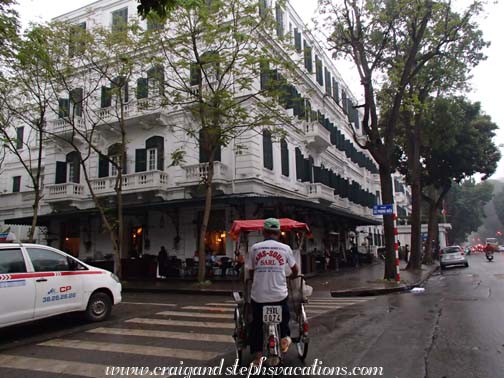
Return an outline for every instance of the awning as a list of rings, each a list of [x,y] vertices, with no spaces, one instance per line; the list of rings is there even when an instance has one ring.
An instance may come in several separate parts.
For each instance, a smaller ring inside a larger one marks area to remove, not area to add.
[[[238,239],[240,232],[245,231],[258,231],[263,229],[265,219],[255,219],[253,220],[235,220],[229,233],[230,237],[234,240]],[[291,219],[287,218],[279,218],[280,226],[280,230],[285,231],[296,230],[310,232],[308,225],[304,223]]]
[[[343,209],[331,207],[320,203],[288,197],[258,195],[253,193],[241,193],[243,194],[221,195],[213,197],[212,201],[213,205],[230,205],[261,204],[273,206],[278,205],[290,205],[298,208],[316,210],[326,214],[339,216],[348,220],[355,226],[361,226],[378,225],[382,224],[381,220],[374,218],[362,216]],[[124,211],[124,215],[134,215],[141,214],[149,210],[164,210],[185,207],[204,207],[204,198],[194,198],[192,199],[185,199],[144,203],[129,204],[125,204]],[[75,217],[90,216],[97,216],[99,214],[96,208],[79,210],[75,209],[55,212],[38,216],[37,226],[45,226],[49,225],[50,221],[57,219],[68,220]],[[5,224],[31,225],[32,217],[23,217],[19,218],[6,219]]]

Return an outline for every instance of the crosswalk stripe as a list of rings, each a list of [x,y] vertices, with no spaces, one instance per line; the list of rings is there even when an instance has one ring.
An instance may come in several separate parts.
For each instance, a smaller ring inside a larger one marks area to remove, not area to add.
[[[207,303],[204,305],[209,306],[221,306],[230,307],[234,307],[237,305],[235,304],[222,302],[220,303]]]
[[[337,305],[348,306],[357,304],[363,302],[325,302],[319,301],[315,302],[309,301],[308,305],[312,304],[319,305],[323,305],[321,304],[328,305]]]
[[[156,325],[179,326],[193,327],[204,328],[213,328],[234,329],[234,322],[213,322],[191,321],[185,321],[166,319],[137,318],[133,318],[125,321],[130,323],[147,324]]]
[[[157,347],[145,345],[111,343],[101,342],[96,342],[77,340],[55,339],[43,342],[37,345],[45,346],[78,349],[108,352],[126,353],[146,356],[167,357],[183,359],[188,359],[202,361],[207,361],[216,357],[220,354],[219,353],[207,351],[195,350],[188,350],[177,348]]]
[[[233,312],[234,310],[234,308],[223,308],[207,306],[184,306],[186,307],[182,307],[182,309],[191,310],[204,310],[212,312]]]
[[[376,298],[363,298],[353,297],[350,297],[346,298],[333,298],[315,299],[309,298],[310,303],[311,302],[320,301],[324,301],[347,302],[364,302],[375,299]]]
[[[313,309],[309,308],[311,309],[306,309],[306,312],[309,314],[320,314],[328,312],[327,310],[317,310]]]
[[[176,307],[177,307],[177,304],[165,303],[159,303],[141,302],[127,302],[122,301],[121,304],[138,305],[144,305],[157,306]]]
[[[161,312],[155,314],[157,315],[168,316],[181,316],[185,317],[206,318],[227,319],[233,319],[233,314],[229,314],[201,313],[189,312],[177,311],[165,311]]]
[[[32,371],[73,375],[94,378],[101,378],[105,376],[106,368],[108,366],[102,365],[78,362],[74,361],[66,361],[51,359],[46,359],[14,355],[0,354],[0,367],[5,368],[19,369]]]
[[[90,333],[130,336],[137,336],[161,338],[188,340],[195,341],[193,340],[211,342],[234,343],[234,339],[230,335],[210,334],[199,333],[179,332],[165,331],[151,330],[131,329],[111,328],[101,327],[86,331]]]
[[[325,305],[313,305],[309,304],[305,306],[308,310],[314,308],[331,309],[338,309],[344,307],[344,306]]]

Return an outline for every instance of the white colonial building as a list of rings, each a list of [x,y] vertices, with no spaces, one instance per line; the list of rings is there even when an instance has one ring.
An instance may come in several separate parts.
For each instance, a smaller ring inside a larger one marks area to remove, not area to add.
[[[337,254],[348,248],[349,234],[359,226],[377,225],[381,221],[372,215],[372,208],[380,198],[377,167],[368,152],[360,149],[354,141],[352,127],[360,136],[359,113],[353,106],[357,104],[332,60],[310,33],[304,30],[303,22],[288,2],[283,9],[276,9],[276,17],[282,32],[291,34],[294,47],[292,60],[302,62],[299,67],[303,80],[291,87],[293,96],[303,100],[303,107],[285,103],[285,113],[295,119],[296,128],[286,128],[286,136],[281,142],[273,140],[268,132],[248,132],[222,148],[215,165],[213,208],[207,236],[207,247],[216,255],[233,257],[232,241],[226,234],[234,219],[277,217],[288,217],[307,222],[312,229],[314,238],[305,246],[305,269],[314,270],[314,258],[309,254],[329,249]],[[169,254],[183,262],[193,257],[196,249],[204,202],[200,184],[208,166],[198,147],[198,142],[171,125],[190,122],[186,114],[149,106],[157,99],[149,93],[137,90],[129,93],[125,114],[128,139],[123,184],[125,243],[123,274],[127,276],[154,276],[153,261],[161,246],[165,246]],[[49,131],[61,137],[45,146],[43,170],[43,199],[38,223],[43,231],[39,235],[39,241],[70,252],[82,259],[101,261],[110,259],[111,247],[108,234],[104,230],[73,150],[63,140],[72,133],[63,116],[56,113],[47,118]],[[0,177],[0,221],[20,233],[19,226],[31,224],[33,194],[23,169],[12,155],[4,165]],[[114,18],[120,17],[127,21],[137,16],[137,2],[133,0],[101,0],[56,18],[85,28],[91,25],[112,26]],[[95,154],[88,162],[93,191],[114,205],[115,168]],[[97,128],[103,153],[112,156],[119,138],[108,126],[112,121],[112,105],[105,97],[95,103],[104,125]],[[171,153],[182,146],[186,151],[185,162],[179,166],[169,166]],[[372,227],[372,244],[382,244],[378,228]],[[18,135],[26,141],[29,137],[27,130],[17,129]],[[60,106],[68,106],[69,97],[60,99]],[[253,83],[258,88],[263,84],[259,75]],[[129,85],[136,87],[146,83],[136,80]]]

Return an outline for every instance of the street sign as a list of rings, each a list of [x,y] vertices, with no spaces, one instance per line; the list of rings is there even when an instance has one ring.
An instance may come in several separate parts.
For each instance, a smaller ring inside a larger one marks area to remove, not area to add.
[[[373,208],[373,215],[389,215],[393,214],[393,205],[391,204],[386,204],[382,205],[374,205]]]
[[[428,234],[426,233],[421,233],[421,237],[422,241],[427,241],[428,237]]]

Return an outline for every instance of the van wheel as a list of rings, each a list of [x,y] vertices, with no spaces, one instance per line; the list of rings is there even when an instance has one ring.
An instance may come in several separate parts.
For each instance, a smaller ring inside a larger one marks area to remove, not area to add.
[[[112,308],[112,302],[110,296],[102,292],[98,292],[91,295],[85,313],[86,318],[90,321],[95,322],[106,320],[110,316]]]

